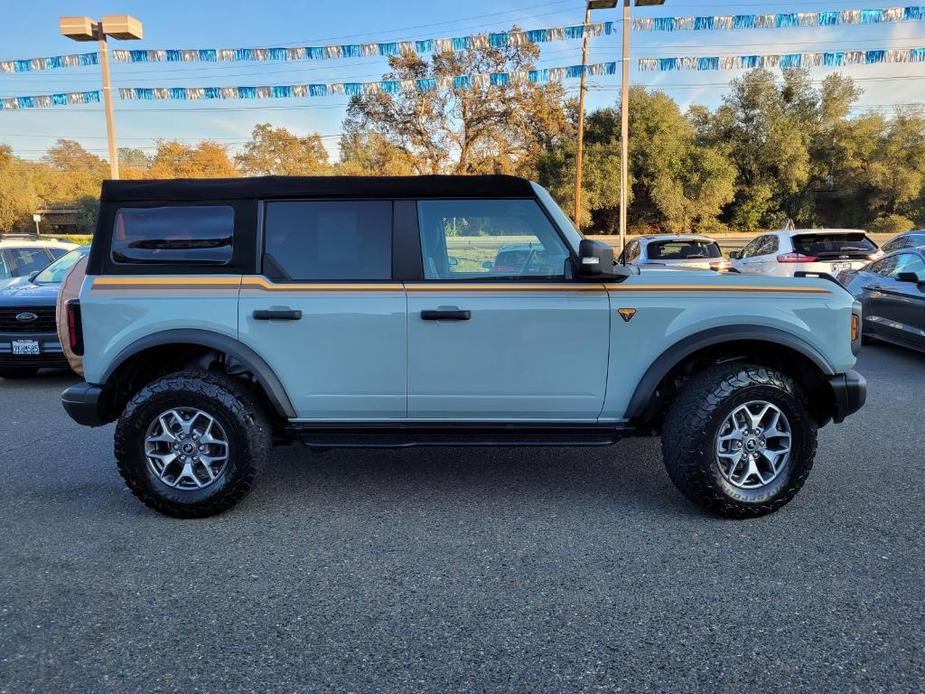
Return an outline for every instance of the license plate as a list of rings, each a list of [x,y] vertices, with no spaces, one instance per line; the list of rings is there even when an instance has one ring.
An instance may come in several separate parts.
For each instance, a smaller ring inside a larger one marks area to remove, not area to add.
[[[851,269],[851,262],[840,262],[838,263],[832,263],[832,269],[833,273],[837,273],[843,271]]]
[[[12,354],[21,356],[40,355],[40,346],[38,340],[14,340],[12,343]]]

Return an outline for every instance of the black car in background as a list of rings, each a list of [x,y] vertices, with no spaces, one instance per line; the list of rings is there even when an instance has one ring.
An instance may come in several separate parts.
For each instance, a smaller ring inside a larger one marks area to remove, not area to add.
[[[25,277],[16,278],[0,289],[0,378],[22,378],[35,375],[39,368],[69,368],[57,334],[56,317],[56,301],[61,284],[75,263],[90,250],[88,246],[76,248],[64,255],[44,269]]]
[[[859,270],[840,273],[838,279],[863,305],[863,334],[867,336],[925,352],[925,248],[902,248],[886,255]]]

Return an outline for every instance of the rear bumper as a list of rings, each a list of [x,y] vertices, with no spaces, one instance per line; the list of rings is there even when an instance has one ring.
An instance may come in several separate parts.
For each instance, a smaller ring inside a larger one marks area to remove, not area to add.
[[[853,370],[846,373],[829,376],[829,381],[835,397],[834,409],[832,417],[834,422],[840,423],[848,416],[856,412],[865,404],[867,391],[867,383],[865,378],[859,373]]]
[[[103,407],[105,394],[102,387],[87,383],[80,383],[66,389],[62,394],[62,405],[69,416],[79,424],[92,427],[101,426],[111,421],[103,415]]]

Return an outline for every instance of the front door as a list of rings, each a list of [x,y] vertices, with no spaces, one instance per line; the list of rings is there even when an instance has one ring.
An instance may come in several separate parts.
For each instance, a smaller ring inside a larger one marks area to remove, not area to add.
[[[417,203],[425,280],[406,284],[408,299],[408,419],[501,422],[559,421],[592,422],[599,417],[603,404],[607,375],[610,324],[609,297],[601,284],[570,279],[568,247],[535,200],[494,200],[428,200]]]
[[[878,274],[868,289],[869,296],[870,320],[876,322],[877,330],[885,336],[910,345],[919,346],[925,341],[925,291],[915,282],[901,281],[897,278],[900,273],[909,273],[925,277],[925,263],[917,253],[909,252],[890,256],[881,261]]]
[[[265,207],[263,276],[245,276],[242,282],[239,318],[240,339],[268,361],[284,386],[300,420],[360,421],[400,419],[406,417],[407,346],[405,293],[400,282],[392,282],[392,201],[269,201]]]

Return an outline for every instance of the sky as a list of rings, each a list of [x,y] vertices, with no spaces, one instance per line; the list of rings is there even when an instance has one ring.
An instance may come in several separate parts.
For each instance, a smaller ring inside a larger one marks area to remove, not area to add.
[[[524,30],[582,23],[584,0],[247,0],[160,0],[156,2],[133,0],[0,0],[4,21],[0,27],[0,61],[93,51],[96,43],[77,43],[58,35],[58,17],[64,15],[132,14],[144,23],[143,41],[111,41],[111,48],[217,48],[313,45],[448,37],[508,29],[515,24]],[[737,71],[653,73],[636,70],[637,58],[925,47],[925,22],[865,26],[698,32],[632,33],[631,82],[663,89],[685,107],[692,104],[719,105]],[[152,149],[157,137],[193,142],[209,137],[234,149],[241,147],[256,123],[268,122],[299,134],[320,133],[333,160],[348,98],[333,97],[222,102],[115,102],[118,145]],[[240,86],[379,80],[387,68],[384,57],[274,63],[113,64],[113,86]],[[101,156],[105,154],[106,130],[101,105],[0,112],[0,143],[10,144],[19,156],[35,160],[58,138],[74,139]],[[915,4],[913,0],[874,1],[856,0],[751,0],[727,1],[667,0],[662,7],[633,9],[636,16],[677,16],[879,8]],[[857,112],[870,108],[891,111],[896,105],[925,103],[925,63],[842,67],[864,90]],[[99,67],[89,67],[0,75],[0,97],[99,89]],[[538,67],[566,66],[581,63],[581,41],[544,43]],[[591,78],[587,109],[615,104],[619,96],[619,76]],[[620,31],[591,40],[589,62],[615,61],[621,57]],[[620,9],[594,11],[593,21],[620,21]],[[833,70],[816,69],[811,76],[819,81]],[[577,93],[577,79],[564,83],[571,93]]]

